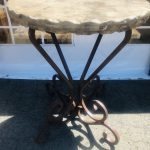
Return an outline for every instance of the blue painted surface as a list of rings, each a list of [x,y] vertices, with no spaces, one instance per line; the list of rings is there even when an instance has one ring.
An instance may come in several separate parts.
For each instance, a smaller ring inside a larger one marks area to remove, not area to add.
[[[32,45],[19,44],[21,45],[0,45],[0,78],[28,79],[50,79],[55,72],[40,55],[35,49]],[[119,54],[100,74],[102,79],[136,79],[141,78],[146,79],[150,79],[148,75],[149,70],[150,58],[150,44],[128,44]],[[81,73],[96,39],[97,35],[95,34],[89,36],[73,35],[73,44],[69,45],[61,45],[63,52],[68,63],[74,78],[77,79],[80,77]],[[96,68],[108,55],[117,45],[123,39],[124,33],[115,33],[111,35],[106,35],[103,37],[101,45],[99,47],[95,57],[88,74]],[[47,49],[47,51],[62,69],[62,66],[55,49],[53,45],[43,45],[43,47]]]

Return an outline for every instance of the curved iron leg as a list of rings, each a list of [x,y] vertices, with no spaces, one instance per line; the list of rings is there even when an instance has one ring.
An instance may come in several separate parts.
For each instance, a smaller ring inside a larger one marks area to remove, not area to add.
[[[123,49],[130,40],[131,38],[132,32],[133,31],[129,30],[125,32],[125,36],[123,40],[111,54],[102,62],[99,66],[88,78],[84,84],[84,86],[82,86],[83,90],[85,86],[86,87],[90,81],[94,79],[97,74],[110,62],[119,52]]]

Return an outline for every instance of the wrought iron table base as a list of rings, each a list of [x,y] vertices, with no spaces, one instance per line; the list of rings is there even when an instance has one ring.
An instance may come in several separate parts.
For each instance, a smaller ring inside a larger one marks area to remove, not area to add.
[[[32,43],[35,47],[46,60],[53,68],[57,73],[57,74],[53,76],[52,82],[53,82],[51,86],[49,84],[47,87],[49,91],[53,96],[58,98],[59,100],[54,101],[53,105],[51,105],[50,112],[48,116],[49,123],[55,123],[63,121],[67,123],[70,120],[78,116],[82,122],[90,124],[103,125],[109,129],[112,133],[114,135],[114,139],[111,139],[107,138],[107,134],[105,132],[103,135],[106,140],[111,143],[115,145],[119,142],[119,136],[117,132],[113,129],[106,123],[106,119],[108,118],[108,113],[106,108],[102,102],[96,99],[91,101],[91,99],[97,90],[97,89],[101,90],[100,78],[97,74],[120,52],[129,41],[131,37],[132,32],[129,30],[125,32],[125,36],[123,40],[115,49],[98,67],[85,81],[85,77],[87,73],[101,40],[103,35],[99,34],[87,62],[80,79],[78,84],[76,87],[73,83],[73,79],[61,49],[57,39],[55,33],[49,33],[51,36],[66,73],[66,75],[64,74],[42,47],[37,41],[35,35],[35,30],[30,28],[29,29],[29,37]],[[66,86],[65,90],[60,90],[57,86],[57,80],[60,80],[62,84]],[[38,136],[38,141],[40,141],[42,136],[46,131],[47,125],[46,126],[44,130],[45,130],[45,131],[42,130]],[[92,107],[90,111],[89,106],[87,103],[90,99],[90,104],[92,101]],[[94,80],[98,80],[97,81],[94,86],[90,89]],[[97,114],[101,111],[103,115],[103,117],[99,117],[101,116]],[[88,90],[88,95],[87,93]],[[65,120],[63,119],[66,118]]]

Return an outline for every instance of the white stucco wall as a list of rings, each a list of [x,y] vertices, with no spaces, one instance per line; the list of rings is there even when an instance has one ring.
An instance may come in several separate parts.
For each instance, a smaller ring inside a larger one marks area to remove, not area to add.
[[[55,72],[41,56],[35,49],[32,45],[0,45],[0,78],[4,78],[27,79],[50,79]],[[148,72],[150,67],[150,44],[128,44],[117,56],[100,74],[102,79],[136,79],[141,78],[146,79],[150,79],[150,76],[148,76]],[[75,80],[79,78],[84,67],[91,50],[96,39],[97,35],[83,36],[73,35],[73,41],[74,41],[72,45],[61,45],[62,49],[71,71]],[[101,61],[112,51],[123,38],[124,34],[122,33],[115,33],[111,35],[105,35],[102,40],[101,44],[99,47],[93,62],[89,71],[90,72],[96,68]],[[56,51],[53,45],[43,45],[43,46],[56,62],[62,68],[61,64]]]

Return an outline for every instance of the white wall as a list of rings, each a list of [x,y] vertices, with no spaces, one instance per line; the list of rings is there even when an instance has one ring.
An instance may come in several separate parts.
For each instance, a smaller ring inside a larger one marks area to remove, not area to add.
[[[55,72],[54,71],[41,56],[35,49],[32,45],[0,45],[0,78],[31,79],[50,79]],[[150,76],[148,76],[148,72],[150,67],[150,44],[128,44],[110,64],[100,73],[102,79],[136,79],[141,78],[146,79],[150,79]],[[61,45],[62,49],[72,73],[75,80],[79,78],[84,67],[97,36],[97,34],[87,36],[72,35],[74,41],[72,45]],[[115,33],[111,35],[105,35],[103,38],[90,69],[89,72],[93,70],[97,67],[102,60],[114,49],[123,38],[124,34],[122,33]],[[59,59],[56,51],[53,45],[43,45],[43,47],[47,49],[47,51],[62,69],[62,66]]]

